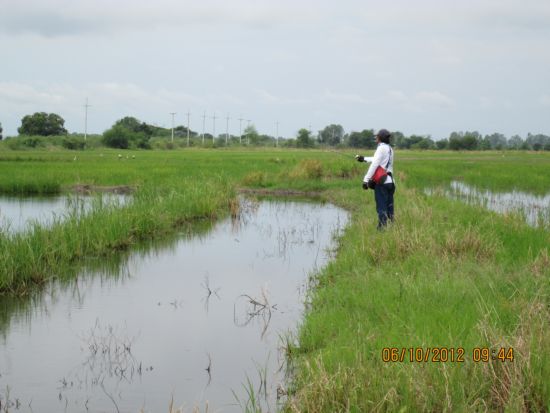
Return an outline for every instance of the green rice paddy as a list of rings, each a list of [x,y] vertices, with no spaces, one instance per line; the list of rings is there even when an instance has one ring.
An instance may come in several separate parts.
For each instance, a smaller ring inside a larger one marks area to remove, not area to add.
[[[46,229],[36,224],[21,234],[0,234],[0,290],[3,295],[23,295],[91,257],[115,255],[148,240],[163,239],[190,221],[213,220],[236,211],[238,189],[245,188],[277,194],[293,191],[317,195],[352,212],[351,223],[340,240],[336,260],[314,277],[306,314],[295,339],[290,339],[286,347],[293,378],[289,386],[286,410],[295,412],[438,411],[500,411],[519,412],[550,411],[550,229],[528,226],[519,213],[499,214],[438,195],[427,195],[425,189],[446,188],[453,179],[496,193],[518,190],[540,195],[550,192],[550,154],[530,152],[397,152],[395,163],[397,182],[395,224],[378,233],[373,194],[360,189],[365,165],[353,161],[354,153],[317,150],[235,150],[117,151],[98,149],[83,151],[0,151],[0,193],[26,195],[71,192],[84,186],[92,188],[123,187],[132,189],[132,201],[115,209],[97,202],[84,219],[70,214]]]

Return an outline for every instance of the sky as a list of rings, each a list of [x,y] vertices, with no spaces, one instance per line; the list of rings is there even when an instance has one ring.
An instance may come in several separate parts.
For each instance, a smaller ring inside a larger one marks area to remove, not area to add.
[[[205,113],[205,132],[237,134],[249,121],[262,133],[294,138],[301,127],[315,132],[332,123],[341,124],[347,132],[381,128],[440,139],[455,131],[478,131],[483,134],[498,132],[507,135],[550,132],[550,0],[387,0],[383,1],[361,0],[233,0],[229,1],[191,0],[0,0],[0,118],[5,136],[16,135],[23,116],[37,112],[53,112],[62,116],[69,132],[84,132],[86,99],[88,99],[88,133],[101,133],[123,116],[133,116],[150,124],[171,127],[173,111],[176,125],[187,125],[187,112],[191,129],[201,132]]]

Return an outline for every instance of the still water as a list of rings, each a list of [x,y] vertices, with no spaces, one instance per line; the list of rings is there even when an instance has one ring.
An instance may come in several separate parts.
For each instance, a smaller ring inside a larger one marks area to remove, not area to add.
[[[523,216],[525,220],[529,225],[536,226],[550,226],[550,194],[543,196],[539,196],[519,191],[503,192],[493,192],[486,190],[482,190],[458,181],[452,181],[449,188],[443,192],[447,197],[465,202],[472,205],[478,205],[493,211],[500,213],[517,213]],[[436,193],[436,190],[427,190],[427,194]]]
[[[130,200],[128,196],[116,194],[98,194],[97,196],[75,195],[67,196],[63,195],[59,196],[29,197],[10,197],[4,196],[0,197],[0,231],[7,233],[15,233],[23,231],[35,223],[45,226],[49,226],[55,221],[63,220],[67,215],[84,213],[94,206],[94,202],[101,202],[105,205],[110,205],[115,206],[124,204]]]
[[[76,281],[52,285],[38,295],[26,300],[0,298],[0,393],[3,405],[10,402],[11,410],[35,412],[167,412],[171,401],[186,412],[197,408],[214,412],[241,412],[252,390],[260,400],[265,410],[276,411],[277,393],[286,388],[282,337],[296,330],[302,315],[309,276],[324,266],[330,258],[335,245],[334,238],[346,225],[349,217],[345,211],[328,204],[297,202],[242,200],[242,210],[238,217],[184,233],[162,245],[151,245],[111,263],[95,263],[91,269],[81,271]]]

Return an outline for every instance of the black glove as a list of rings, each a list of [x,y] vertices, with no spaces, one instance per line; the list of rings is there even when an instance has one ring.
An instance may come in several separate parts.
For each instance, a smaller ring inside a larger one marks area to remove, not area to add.
[[[364,162],[364,157],[361,155],[356,155],[355,157],[358,162]]]
[[[368,182],[363,182],[362,184],[362,188],[365,190],[368,190],[369,189],[369,185]]]

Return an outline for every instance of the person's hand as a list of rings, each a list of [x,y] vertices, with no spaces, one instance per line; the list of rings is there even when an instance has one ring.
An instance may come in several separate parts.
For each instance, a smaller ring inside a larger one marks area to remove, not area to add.
[[[366,181],[362,182],[362,187],[364,190],[368,190],[369,189],[369,185],[368,182],[364,182]]]
[[[358,162],[364,162],[364,157],[361,155],[356,155],[355,158]]]

